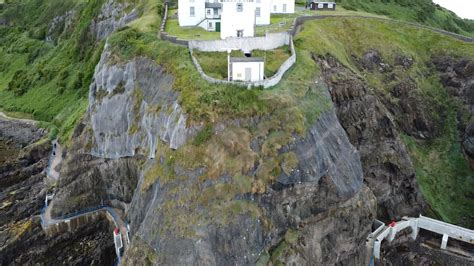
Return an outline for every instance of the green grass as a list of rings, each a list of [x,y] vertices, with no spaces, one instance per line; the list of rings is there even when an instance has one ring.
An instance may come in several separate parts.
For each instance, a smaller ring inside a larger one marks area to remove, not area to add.
[[[263,36],[267,33],[281,32],[289,30],[293,23],[296,18],[302,16],[324,16],[328,15],[335,16],[356,16],[377,17],[386,18],[386,16],[380,15],[359,11],[347,10],[339,6],[335,11],[315,11],[307,9],[302,8],[297,6],[294,14],[271,14],[270,25],[256,26],[256,36]]]
[[[0,108],[6,111],[32,114],[34,119],[50,123],[43,124],[61,129],[61,138],[70,135],[75,124],[84,111],[87,103],[88,87],[102,50],[103,43],[94,44],[95,40],[89,35],[89,26],[93,17],[97,15],[103,1],[95,1],[90,3],[81,0],[53,1],[44,4],[34,0],[27,0],[20,5],[16,3],[8,4],[0,14],[10,19],[14,27],[0,27],[0,50],[2,54],[0,61]],[[56,44],[44,42],[49,21],[56,16],[63,15],[67,10],[77,10],[78,18],[70,30],[54,32],[53,37],[58,40]]]
[[[219,79],[227,79],[228,71],[227,62],[227,52],[207,52],[195,51],[194,54],[198,60],[205,73],[212,77]],[[291,53],[288,46],[284,46],[270,51],[256,50],[252,52],[252,57],[261,57],[265,59],[265,66],[264,73],[267,78],[271,77],[277,72],[280,67],[291,55]],[[245,55],[240,51],[233,51],[231,54],[232,57],[244,57]]]
[[[369,19],[341,19],[331,18],[306,23],[303,30],[295,40],[296,46],[318,55],[331,54],[346,66],[362,77],[380,93],[388,93],[391,84],[384,81],[384,75],[370,72],[360,72],[351,57],[353,55],[360,57],[369,49],[375,49],[379,51],[386,62],[393,65],[396,54],[403,54],[411,56],[415,63],[404,75],[413,79],[418,87],[418,94],[426,104],[426,108],[432,108],[432,115],[435,124],[441,125],[440,136],[431,141],[420,141],[410,137],[403,137],[415,165],[418,183],[425,198],[435,212],[445,221],[470,227],[474,226],[474,203],[473,199],[474,191],[473,179],[474,173],[469,167],[460,150],[456,121],[459,104],[446,91],[441,85],[438,77],[428,65],[433,55],[449,55],[455,58],[463,57],[474,60],[474,44],[464,42],[426,30],[419,29],[396,22],[382,22]]]
[[[220,39],[220,32],[211,32],[207,31],[200,27],[180,27],[178,20],[170,17],[178,10],[174,9],[170,9],[168,13],[168,18],[165,31],[170,35],[178,37],[179,39],[190,40],[207,40]]]
[[[455,15],[454,13],[435,4],[430,0],[348,0],[340,0],[338,2],[339,6],[347,9],[361,11],[383,15],[396,19],[406,21],[415,22],[447,30],[453,32],[469,36],[474,36],[474,21],[470,20],[464,20]]]

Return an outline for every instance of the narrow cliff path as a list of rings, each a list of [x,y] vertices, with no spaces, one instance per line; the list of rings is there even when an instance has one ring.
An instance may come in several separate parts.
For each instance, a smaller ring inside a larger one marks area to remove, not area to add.
[[[39,121],[28,119],[24,119],[11,117],[6,114],[5,113],[0,111],[0,118],[2,118],[8,120],[14,120],[22,122],[31,124],[35,124],[39,123]]]
[[[119,214],[120,210],[111,207],[105,206],[101,206],[94,208],[82,211],[76,213],[71,215],[67,215],[61,218],[52,218],[51,212],[53,208],[54,202],[50,202],[52,203],[47,205],[40,215],[41,220],[41,224],[44,229],[57,224],[69,222],[71,220],[84,216],[99,212],[105,212],[109,214],[116,228],[119,228],[121,236],[123,241],[124,249],[126,249],[128,242],[128,230],[126,224]]]
[[[61,146],[57,140],[55,140],[51,143],[53,143],[53,148],[50,159],[49,166],[47,172],[47,176],[54,181],[58,181],[60,175],[56,168],[62,161],[62,156],[63,150]]]

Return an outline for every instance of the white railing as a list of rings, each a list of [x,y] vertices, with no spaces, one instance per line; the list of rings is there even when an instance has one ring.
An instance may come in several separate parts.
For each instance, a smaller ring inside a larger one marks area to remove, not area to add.
[[[412,239],[416,239],[420,229],[428,230],[428,231],[443,235],[441,246],[441,249],[446,249],[447,245],[448,239],[452,238],[472,244],[474,244],[474,230],[467,229],[465,228],[447,223],[420,215],[418,218],[413,218],[405,217],[399,222],[394,223],[389,226],[383,225],[378,228],[368,236],[368,241],[373,244],[373,256],[378,259],[380,258],[380,250],[382,242],[386,239],[391,242],[395,239],[397,233],[409,227],[413,230],[411,234]]]

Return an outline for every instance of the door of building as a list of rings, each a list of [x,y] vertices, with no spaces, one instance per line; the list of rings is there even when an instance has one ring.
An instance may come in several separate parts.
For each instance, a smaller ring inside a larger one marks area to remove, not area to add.
[[[243,30],[237,30],[237,37],[243,37]]]
[[[221,22],[216,22],[215,25],[215,31],[217,32],[221,32]]]
[[[252,79],[252,69],[250,68],[245,68],[245,80],[247,81],[251,81]]]

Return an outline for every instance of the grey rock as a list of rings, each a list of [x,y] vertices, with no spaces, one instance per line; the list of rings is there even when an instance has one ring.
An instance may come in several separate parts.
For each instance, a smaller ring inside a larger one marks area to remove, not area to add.
[[[95,21],[94,20],[91,26],[92,31],[94,32],[97,40],[102,40],[109,36],[113,32],[121,28],[130,22],[138,18],[139,13],[138,10],[134,9],[127,13],[126,11],[130,4],[128,3],[121,3],[115,0],[108,0],[102,7],[101,12]]]
[[[49,22],[48,28],[45,39],[45,41],[49,42],[56,43],[58,39],[62,34],[71,32],[71,28],[76,17],[76,11],[74,10],[70,10],[65,13],[65,14],[58,16],[54,17],[50,23]]]
[[[47,130],[37,127],[35,124],[21,121],[13,120],[8,120],[0,117],[0,140],[6,142],[11,143],[17,147],[21,148],[36,142],[42,138],[47,134]]]
[[[105,158],[117,158],[145,154],[151,158],[154,158],[158,138],[167,142],[172,149],[176,149],[185,143],[195,130],[186,128],[187,115],[183,113],[178,101],[178,93],[172,89],[174,78],[170,75],[165,73],[161,66],[149,59],[144,57],[136,58],[127,63],[119,64],[111,64],[111,55],[107,45],[95,72],[94,79],[90,87],[89,106],[88,114],[90,118],[93,135],[94,146],[91,151],[93,155]]]
[[[206,175],[206,169],[186,170],[180,169],[178,176],[186,176],[178,182],[164,183],[157,182],[147,190],[139,190],[144,178],[142,174],[128,214],[132,229],[132,235],[145,242],[159,255],[156,264],[234,265],[252,265],[264,254],[280,244],[287,230],[296,230],[304,236],[302,242],[294,244],[293,248],[299,256],[293,260],[301,263],[330,262],[336,263],[345,261],[358,262],[366,260],[360,244],[364,242],[375,215],[374,209],[375,199],[370,191],[362,186],[363,174],[358,153],[350,143],[333,110],[322,115],[310,129],[306,137],[297,139],[295,143],[285,148],[297,154],[299,164],[290,175],[282,174],[277,178],[277,182],[262,195],[250,195],[244,194],[236,197],[255,203],[262,212],[262,217],[257,219],[248,214],[236,215],[227,225],[216,222],[221,217],[210,217],[210,222],[202,219],[193,220],[192,233],[183,238],[178,232],[165,230],[167,221],[183,222],[181,215],[192,217],[200,217],[203,206],[192,209],[182,205],[183,212],[166,211],[164,206],[177,200],[170,191],[180,191],[177,197],[185,197],[189,188],[199,184],[199,176]],[[214,185],[227,183],[231,178],[224,175],[213,181],[207,181],[200,186],[202,191]],[[341,249],[330,246],[339,247],[342,241],[346,241],[342,235],[338,237],[340,230],[337,225],[343,226],[347,232],[345,236],[357,239]],[[319,246],[322,252],[316,253],[309,246],[304,246],[304,240]],[[319,237],[335,239],[330,242],[318,243]],[[127,263],[132,264],[140,258],[127,257]],[[345,256],[338,256],[342,249]],[[272,224],[270,228],[263,224]],[[226,128],[225,123],[219,127]],[[234,127],[238,124],[230,122]],[[347,222],[351,218],[355,222]],[[177,224],[175,230],[180,229]],[[248,124],[242,121],[242,125]]]
[[[383,219],[397,219],[403,216],[418,216],[424,209],[425,203],[417,184],[415,176],[415,170],[407,150],[400,138],[397,128],[390,113],[376,95],[353,73],[345,68],[333,58],[329,56],[317,59],[322,66],[325,79],[330,85],[331,97],[336,106],[338,118],[346,131],[351,142],[360,151],[365,181],[376,196],[378,203],[378,218]],[[373,61],[380,61],[376,55],[368,57]],[[338,79],[331,79],[334,75]]]

